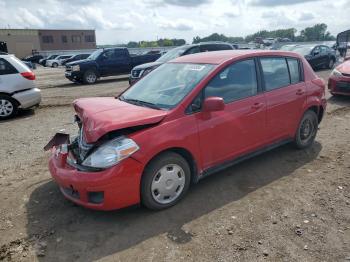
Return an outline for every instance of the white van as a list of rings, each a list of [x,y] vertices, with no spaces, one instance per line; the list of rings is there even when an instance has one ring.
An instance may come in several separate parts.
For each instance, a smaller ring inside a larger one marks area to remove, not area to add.
[[[17,113],[19,108],[26,109],[30,108],[37,105],[41,102],[41,93],[39,89],[35,87],[35,74],[21,61],[13,55],[8,55],[10,54],[0,52],[0,120],[6,119],[15,116]]]

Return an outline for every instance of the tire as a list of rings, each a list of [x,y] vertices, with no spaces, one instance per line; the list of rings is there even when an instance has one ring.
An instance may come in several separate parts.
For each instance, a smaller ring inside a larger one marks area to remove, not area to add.
[[[328,63],[327,68],[329,69],[333,69],[335,62],[336,61],[332,58],[331,58]]]
[[[53,63],[52,66],[53,68],[57,68],[58,66],[58,64],[57,63]]]
[[[88,84],[92,84],[96,83],[97,79],[97,75],[95,71],[93,70],[89,70],[85,72],[83,78],[83,83]]]
[[[11,97],[6,95],[0,94],[0,120],[2,120],[10,118],[15,116],[18,112],[18,102]]]
[[[304,149],[310,147],[314,142],[318,129],[318,118],[317,114],[313,111],[311,110],[307,110],[309,111],[306,111],[301,120],[298,127],[296,134],[294,143],[298,149]]]
[[[174,205],[180,201],[188,191],[190,185],[191,173],[189,165],[185,159],[178,154],[172,152],[168,152],[162,154],[151,161],[147,167],[146,167],[142,177],[141,188],[141,201],[143,205],[152,210],[160,210],[168,208]]]

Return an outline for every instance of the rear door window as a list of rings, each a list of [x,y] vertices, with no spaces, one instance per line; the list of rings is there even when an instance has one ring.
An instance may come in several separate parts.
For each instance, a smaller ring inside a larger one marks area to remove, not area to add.
[[[14,74],[18,73],[17,69],[9,63],[9,62],[2,58],[0,58],[0,75],[3,75]]]
[[[295,84],[300,82],[301,80],[300,70],[299,61],[296,59],[291,58],[287,58],[288,67],[289,67],[290,76],[291,84]]]
[[[225,44],[219,44],[218,46],[218,50],[232,50],[233,49],[232,46]]]
[[[125,50],[121,49],[120,50],[116,49],[115,52],[115,59],[119,61],[121,61],[122,59],[122,61],[126,60],[127,56],[127,54]]]
[[[184,55],[186,55],[198,53],[200,52],[200,50],[199,46],[197,46],[190,48],[187,52],[186,51]]]
[[[214,44],[205,44],[207,45],[202,45],[201,48],[201,52],[215,51],[220,50],[218,47],[218,45]]]
[[[269,91],[286,86],[290,85],[290,80],[287,63],[285,58],[279,57],[267,57],[265,58],[260,58],[265,84],[265,91]]]
[[[205,97],[219,97],[223,98],[224,102],[228,103],[245,98],[256,95],[258,91],[258,87],[256,74],[255,63],[253,59],[249,59],[235,63],[229,66],[214,77],[206,87],[204,93]]]

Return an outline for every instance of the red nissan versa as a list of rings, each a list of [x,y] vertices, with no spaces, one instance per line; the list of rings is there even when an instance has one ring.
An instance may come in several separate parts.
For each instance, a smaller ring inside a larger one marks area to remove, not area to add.
[[[328,82],[328,88],[333,95],[345,95],[350,96],[350,58],[346,61],[335,68],[332,72]]]
[[[50,171],[65,197],[78,204],[92,209],[107,210],[117,209],[142,202],[147,208],[159,210],[175,205],[187,192],[191,183],[195,183],[206,176],[240,161],[288,142],[294,142],[297,147],[301,149],[311,146],[314,140],[326,106],[324,81],[317,77],[305,59],[297,54],[283,51],[220,51],[184,56],[160,66],[116,98],[91,98],[79,99],[74,102],[76,117],[80,130],[79,136],[70,142],[58,133],[48,146],[54,147],[49,163]]]

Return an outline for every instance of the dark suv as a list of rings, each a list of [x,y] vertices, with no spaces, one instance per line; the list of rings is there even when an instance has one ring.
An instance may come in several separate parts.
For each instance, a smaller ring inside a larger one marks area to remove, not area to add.
[[[133,68],[130,75],[129,80],[130,86],[140,79],[159,66],[171,60],[181,56],[197,53],[204,52],[216,51],[225,50],[230,50],[237,49],[233,45],[223,42],[204,42],[196,44],[185,45],[172,49],[154,62],[139,65]]]

